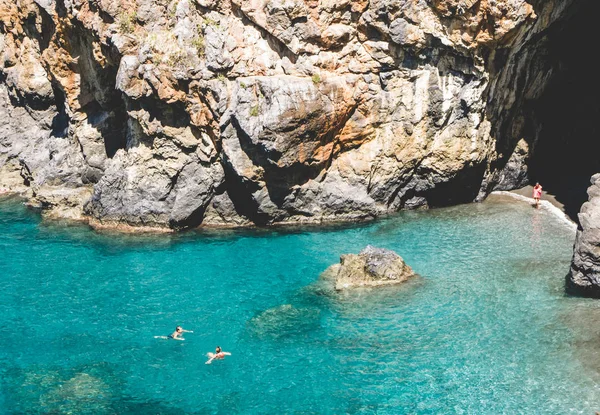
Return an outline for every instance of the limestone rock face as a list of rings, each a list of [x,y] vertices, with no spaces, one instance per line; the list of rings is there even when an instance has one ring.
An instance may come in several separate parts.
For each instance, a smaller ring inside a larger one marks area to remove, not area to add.
[[[547,84],[549,77],[529,74],[547,56],[537,51],[549,28],[559,23],[574,0],[545,2],[518,0],[355,1],[237,0],[143,0],[131,1],[0,0],[0,186],[33,198],[43,188],[44,207],[66,202],[69,217],[80,214],[100,226],[123,225],[180,230],[202,224],[223,226],[369,219],[403,209],[481,200],[497,185],[507,189],[527,179],[526,163],[531,146],[517,144],[536,140],[527,136],[524,107]],[[60,188],[75,189],[76,197],[65,197]]]
[[[580,225],[576,237],[574,248],[574,253],[570,271],[567,277],[567,286],[573,293],[588,296],[600,298],[600,173],[591,177],[591,185],[588,189],[589,200],[582,207],[579,216]]]
[[[347,288],[362,287],[372,287],[402,283],[416,275],[410,266],[408,266],[400,256],[394,252],[390,250],[374,247],[369,245],[357,255],[353,254],[342,255],[340,258],[340,264],[335,264],[330,267],[322,274],[322,278],[334,280],[335,290],[342,290]]]

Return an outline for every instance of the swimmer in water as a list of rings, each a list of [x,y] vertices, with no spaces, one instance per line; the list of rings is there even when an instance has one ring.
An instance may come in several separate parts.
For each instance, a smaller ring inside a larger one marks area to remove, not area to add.
[[[169,337],[175,340],[185,340],[182,336],[184,332],[191,333],[193,333],[193,331],[185,330],[180,326],[177,326],[175,330]]]
[[[177,326],[174,332],[168,336],[153,336],[156,338],[164,339],[185,340],[182,336],[184,332],[190,333],[194,332],[189,330],[184,330],[181,326]]]
[[[204,364],[209,364],[214,360],[219,359],[223,359],[227,355],[231,355],[231,353],[222,351],[221,347],[217,346],[214,354],[209,352],[208,354],[209,360]]]

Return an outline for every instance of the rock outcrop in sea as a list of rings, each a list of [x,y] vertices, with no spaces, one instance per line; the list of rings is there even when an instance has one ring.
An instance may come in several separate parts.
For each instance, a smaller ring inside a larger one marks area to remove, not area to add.
[[[583,205],[579,214],[579,227],[577,231],[574,247],[574,252],[570,271],[567,277],[567,286],[568,290],[575,294],[593,297],[600,297],[600,173],[591,177],[591,185],[588,190],[589,200]]]
[[[529,101],[536,99],[549,83],[551,70],[535,71],[550,61],[540,46],[550,40],[550,29],[559,27],[577,2],[512,1],[300,0],[140,0],[128,3],[114,0],[0,0],[0,120],[0,185],[24,194],[57,215],[88,219],[95,225],[181,229],[201,224],[234,225],[369,219],[402,209],[482,200],[493,188],[513,188],[527,181],[527,163],[538,130],[526,121]]]
[[[358,254],[348,254],[340,256],[340,263],[331,266],[321,274],[321,279],[333,281],[336,290],[342,290],[350,288],[363,287],[373,287],[403,283],[416,275],[410,266],[409,267],[398,254],[388,249],[378,248],[368,245]]]

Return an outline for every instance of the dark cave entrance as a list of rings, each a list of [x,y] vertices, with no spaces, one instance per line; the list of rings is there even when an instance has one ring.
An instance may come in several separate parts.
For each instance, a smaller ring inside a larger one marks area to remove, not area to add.
[[[538,139],[535,143],[529,165],[529,176],[532,183],[538,181],[543,185],[545,190],[555,195],[558,201],[564,204],[567,214],[576,221],[582,203],[586,201],[590,177],[594,174],[600,172],[600,100],[600,83],[595,79],[592,62],[599,36],[596,23],[600,10],[600,2],[592,0],[581,0],[574,3],[562,24],[550,30],[548,36],[550,66],[554,69],[554,75],[540,99],[533,104],[531,109],[539,131]]]

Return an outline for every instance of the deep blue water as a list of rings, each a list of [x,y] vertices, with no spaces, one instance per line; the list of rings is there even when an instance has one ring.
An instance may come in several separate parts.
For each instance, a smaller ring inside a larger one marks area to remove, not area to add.
[[[573,231],[544,210],[536,210],[523,203],[498,201],[426,211],[405,212],[388,219],[358,226],[264,230],[190,232],[178,235],[124,235],[94,232],[84,226],[42,221],[37,213],[28,211],[15,198],[0,201],[0,413],[183,414],[591,414],[600,409],[600,302],[565,296],[564,281],[572,251]],[[401,287],[334,294],[318,283],[319,274],[343,253],[358,252],[368,244],[395,250],[422,276]],[[195,332],[181,342],[153,338],[171,333],[177,324]],[[233,355],[205,366],[206,354],[218,345]]]

